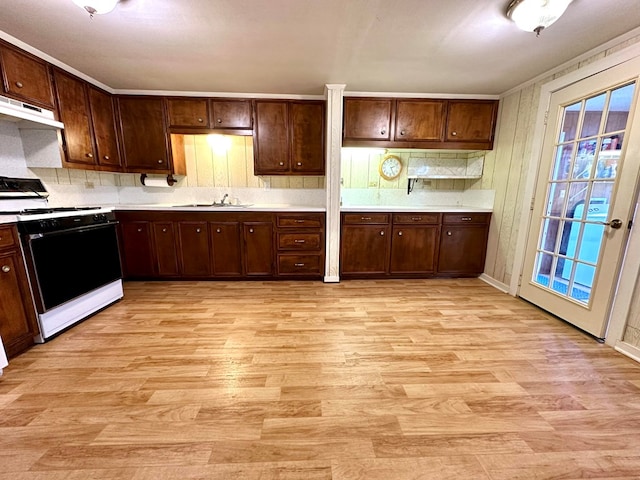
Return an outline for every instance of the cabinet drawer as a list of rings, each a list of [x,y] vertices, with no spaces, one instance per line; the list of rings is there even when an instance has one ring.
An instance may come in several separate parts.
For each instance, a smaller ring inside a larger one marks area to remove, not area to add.
[[[297,275],[321,274],[321,256],[317,255],[288,255],[282,254],[278,256],[278,273],[282,275],[287,274]]]
[[[277,226],[280,228],[318,228],[322,227],[324,214],[305,214],[285,215],[279,214],[277,217]]]
[[[278,233],[278,249],[287,250],[285,249],[308,250],[319,250],[321,247],[321,233]]]
[[[401,214],[393,214],[393,224],[436,224],[440,223],[440,213],[403,213]]]
[[[8,248],[17,246],[16,238],[14,232],[14,228],[10,226],[4,226],[0,228],[0,248]]]
[[[388,224],[390,219],[390,214],[368,213],[348,213],[343,215],[343,224]]]
[[[488,224],[492,213],[444,213],[442,223],[445,224]]]

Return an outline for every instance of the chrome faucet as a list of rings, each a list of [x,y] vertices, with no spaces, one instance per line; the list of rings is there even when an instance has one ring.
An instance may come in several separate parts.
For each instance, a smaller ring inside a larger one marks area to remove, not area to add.
[[[225,193],[221,201],[220,202],[221,205],[224,205],[225,204],[225,200],[227,199],[229,195],[226,193]]]

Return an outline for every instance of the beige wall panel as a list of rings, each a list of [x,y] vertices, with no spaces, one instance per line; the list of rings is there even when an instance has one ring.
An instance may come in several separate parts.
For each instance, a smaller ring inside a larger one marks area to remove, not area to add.
[[[247,171],[247,161],[245,141],[245,137],[239,136],[230,136],[231,142],[231,147],[227,154],[228,168],[228,178],[229,186],[240,187],[244,187],[248,186]]]
[[[194,135],[195,143],[195,150],[197,173],[196,177],[197,179],[197,186],[206,187],[214,187],[213,158],[212,152],[205,135]]]
[[[197,186],[197,166],[196,162],[195,141],[194,135],[184,135],[184,145],[185,155],[186,173],[187,171],[186,180],[186,186],[192,187]]]

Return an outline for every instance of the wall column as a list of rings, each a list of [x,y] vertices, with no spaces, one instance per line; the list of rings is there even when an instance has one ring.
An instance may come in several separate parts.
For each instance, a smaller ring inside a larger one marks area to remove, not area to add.
[[[327,84],[325,88],[327,118],[326,141],[326,253],[324,282],[339,282],[340,225],[341,163],[343,100],[346,84]]]

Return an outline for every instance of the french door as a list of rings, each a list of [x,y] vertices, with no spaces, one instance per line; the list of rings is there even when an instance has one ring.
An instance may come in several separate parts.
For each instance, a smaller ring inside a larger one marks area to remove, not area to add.
[[[620,264],[623,257],[636,198],[637,179],[640,172],[640,109],[636,108],[639,89],[640,57],[580,81],[552,94],[532,212],[519,295],[529,301],[599,338],[606,336],[608,313],[615,295]]]

